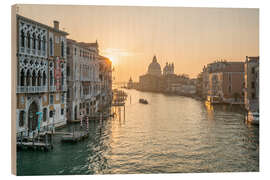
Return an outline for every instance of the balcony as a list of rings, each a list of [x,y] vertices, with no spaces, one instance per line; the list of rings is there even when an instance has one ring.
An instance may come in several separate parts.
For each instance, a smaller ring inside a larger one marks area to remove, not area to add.
[[[47,92],[48,88],[47,90],[47,86],[18,86],[17,89],[17,93],[40,93]]]
[[[61,86],[61,91],[67,91],[67,87],[68,86],[65,85]]]
[[[56,90],[56,86],[50,86],[49,89],[50,92],[55,92]]]
[[[25,48],[24,47],[20,47],[20,52],[23,53],[25,52]]]

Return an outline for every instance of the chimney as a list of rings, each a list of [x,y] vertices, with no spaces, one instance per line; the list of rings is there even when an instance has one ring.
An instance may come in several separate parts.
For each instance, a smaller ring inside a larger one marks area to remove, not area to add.
[[[59,21],[54,20],[53,22],[54,24],[54,29],[59,30]]]

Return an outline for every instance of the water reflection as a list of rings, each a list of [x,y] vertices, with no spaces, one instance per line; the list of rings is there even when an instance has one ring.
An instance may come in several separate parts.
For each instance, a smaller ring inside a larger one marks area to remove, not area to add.
[[[167,96],[162,94],[154,93],[141,92],[134,90],[127,90],[129,102],[127,102],[125,107],[112,107],[111,112],[117,114],[113,117],[106,121],[92,121],[89,125],[90,136],[88,140],[75,144],[60,144],[60,137],[56,137],[54,151],[47,153],[34,152],[36,153],[18,152],[18,174],[100,174],[123,173],[145,173],[218,172],[259,171],[259,128],[256,126],[249,126],[245,124],[243,113],[235,107],[217,106],[209,106],[199,101],[189,98],[177,96]],[[146,98],[150,104],[146,105],[138,103],[139,98]],[[60,131],[67,131],[69,128],[65,128]]]

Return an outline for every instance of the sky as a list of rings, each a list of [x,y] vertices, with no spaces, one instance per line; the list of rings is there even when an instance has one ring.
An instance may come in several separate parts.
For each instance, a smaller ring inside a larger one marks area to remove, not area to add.
[[[97,40],[99,44],[100,54],[110,58],[113,64],[114,69],[113,76],[115,81],[128,81],[131,76],[134,81],[139,81],[139,76],[147,73],[148,66],[152,61],[154,55],[156,55],[162,69],[167,62],[174,63],[176,74],[188,74],[191,78],[195,78],[202,70],[203,66],[216,60],[224,59],[228,61],[244,61],[246,56],[259,56],[259,9],[235,8],[198,8],[176,7],[146,7],[102,6],[88,6],[40,5],[19,5],[18,12],[19,14],[44,24],[53,26],[53,20],[58,20],[60,23],[60,29],[69,33],[68,38],[78,41],[89,42],[94,42]]]

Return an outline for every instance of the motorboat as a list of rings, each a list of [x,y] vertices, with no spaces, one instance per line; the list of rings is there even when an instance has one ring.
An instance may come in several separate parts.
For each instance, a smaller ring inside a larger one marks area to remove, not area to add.
[[[139,102],[143,104],[148,104],[148,101],[145,99],[139,99]]]

